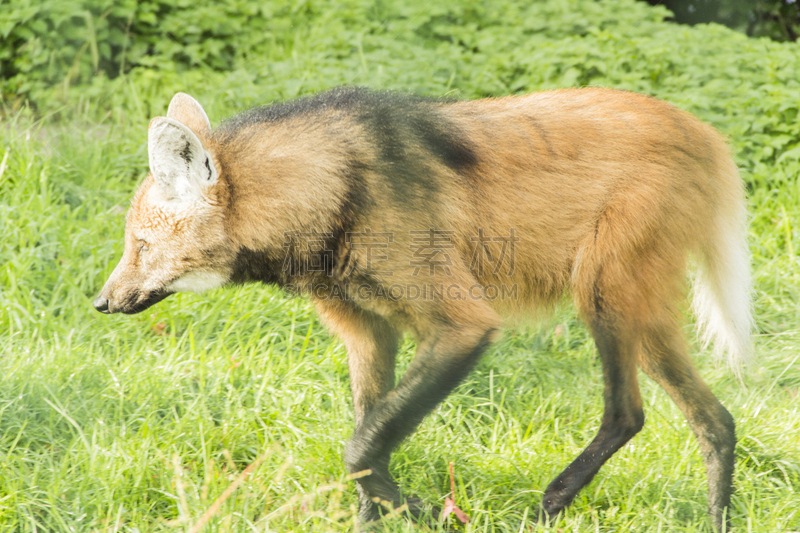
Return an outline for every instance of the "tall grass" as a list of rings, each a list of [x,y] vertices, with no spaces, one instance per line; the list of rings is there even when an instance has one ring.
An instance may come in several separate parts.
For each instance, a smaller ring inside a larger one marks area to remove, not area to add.
[[[256,286],[219,290],[202,296],[178,294],[138,316],[104,316],[92,311],[91,300],[120,254],[126,201],[145,170],[144,127],[101,124],[42,126],[18,120],[7,125],[0,219],[2,234],[0,373],[0,531],[184,531],[194,525],[246,466],[263,457],[263,462],[219,508],[206,526],[206,531],[336,531],[354,528],[355,484],[347,480],[339,454],[352,428],[344,347],[324,331],[304,299],[290,299],[276,289]],[[529,526],[544,487],[592,438],[602,414],[602,384],[592,341],[567,307],[540,329],[508,331],[464,383],[397,452],[391,466],[404,488],[440,505],[449,490],[447,463],[455,462],[458,504],[472,516],[469,531],[519,531]],[[758,291],[759,359],[742,384],[704,357],[698,359],[704,376],[738,421],[739,446],[733,524],[742,531],[793,531],[800,522],[800,398],[797,259],[798,189],[752,193],[752,236]],[[707,531],[705,474],[697,446],[681,415],[661,390],[642,377],[647,423],[643,432],[613,458],[550,531]],[[388,531],[412,530],[403,518],[389,518]],[[402,349],[401,367],[410,359],[414,347],[408,342]]]
[[[321,326],[307,302],[262,285],[219,290],[203,295],[176,294],[139,316],[102,316],[90,304],[120,255],[127,200],[147,170],[146,128],[152,97],[153,85],[120,78],[111,95],[85,98],[58,111],[58,122],[24,112],[4,114],[0,132],[0,523],[0,532],[130,532],[189,531],[207,516],[203,531],[346,531],[355,529],[355,488],[339,457],[352,426],[345,350]],[[602,416],[602,381],[593,341],[567,305],[539,328],[508,330],[465,381],[394,455],[391,469],[406,490],[441,506],[450,489],[448,462],[455,463],[456,503],[473,518],[462,530],[494,532],[547,531],[707,531],[705,474],[698,446],[680,413],[656,385],[640,376],[647,420],[644,430],[614,456],[555,524],[536,525],[533,518],[545,486],[594,436]],[[732,518],[736,531],[800,532],[800,187],[793,170],[791,134],[774,132],[795,126],[785,91],[775,89],[769,108],[785,114],[749,118],[756,96],[735,100],[737,107],[724,107],[712,81],[695,92],[682,89],[680,73],[627,72],[617,86],[660,90],[730,133],[750,186],[751,235],[756,291],[758,361],[741,383],[702,352],[696,359],[703,376],[737,421],[737,474]],[[452,34],[460,27],[443,14],[385,24],[397,44],[383,60],[377,45],[362,58],[365,68],[354,73],[350,58],[321,60],[313,44],[296,42],[300,54],[269,82],[288,93],[324,83],[325,71],[337,82],[349,76],[376,87],[392,85],[379,63],[392,73],[414,62],[404,51],[407,26],[436,33],[439,22]],[[453,78],[439,66],[462,64],[445,55],[434,62],[426,91],[441,95],[460,79],[467,80],[470,96],[482,85],[490,95],[523,89],[502,84],[480,51],[481,28],[465,25],[459,48],[478,66]],[[229,101],[250,102],[233,88],[211,84],[204,91],[229,95],[209,107],[215,124],[236,106]],[[537,61],[582,54],[577,36],[578,52],[555,40]],[[638,34],[634,46],[669,63],[668,53]],[[385,518],[384,531],[417,531],[404,517]],[[566,21],[583,19],[557,2],[542,5]],[[404,343],[399,360],[401,371],[413,355],[413,343]],[[586,39],[625,41],[600,30],[587,33]],[[421,80],[429,70],[424,58],[418,58],[419,71],[406,75]],[[609,85],[616,58],[597,59],[598,70],[607,64]],[[716,59],[726,76],[747,77]],[[108,98],[127,102],[105,115]],[[523,78],[535,89],[535,64]],[[567,78],[554,77],[540,83],[569,85]],[[186,75],[200,88],[203,71]],[[787,76],[782,67],[766,67],[775,76]]]

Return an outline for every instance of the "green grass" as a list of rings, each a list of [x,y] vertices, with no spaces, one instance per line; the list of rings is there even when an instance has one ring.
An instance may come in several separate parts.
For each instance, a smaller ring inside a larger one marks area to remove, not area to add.
[[[240,63],[228,77],[198,69],[180,75],[154,70],[83,88],[88,97],[48,102],[59,121],[24,110],[0,116],[0,436],[0,532],[187,532],[251,463],[262,461],[216,511],[203,531],[348,531],[354,529],[355,485],[346,475],[340,453],[352,429],[345,348],[325,331],[307,303],[267,287],[252,286],[171,297],[140,315],[102,316],[90,304],[121,253],[124,215],[130,196],[146,171],[146,125],[150,114],[164,112],[173,88],[200,92],[215,124],[235,109],[344,82],[471,97],[570,85],[597,84],[638,90],[670,99],[728,133],[749,187],[759,358],[741,383],[703,352],[695,359],[708,383],[736,419],[739,440],[733,520],[737,532],[800,532],[800,204],[797,88],[797,46],[751,41],[717,27],[687,29],[652,21],[616,23],[614,11],[590,1],[532,3],[531,14],[511,1],[507,10],[482,5],[455,7],[383,4],[360,35],[364,6],[352,1],[346,18],[320,10],[269,63],[256,62],[254,78]],[[602,378],[593,343],[568,306],[536,330],[508,330],[464,382],[395,453],[391,468],[405,490],[442,504],[450,489],[448,462],[454,462],[458,505],[473,518],[466,531],[506,532],[535,531],[710,531],[706,510],[706,477],[697,444],[680,413],[657,386],[641,376],[647,421],[644,430],[610,460],[559,521],[550,527],[534,526],[531,517],[546,485],[595,435],[602,413]],[[417,531],[405,518],[387,518],[384,531]],[[415,347],[405,343],[398,365],[406,367]],[[486,18],[484,27],[469,17]]]
[[[354,483],[347,480],[340,455],[352,425],[344,347],[325,332],[305,300],[287,298],[278,290],[257,286],[220,290],[202,296],[178,294],[138,316],[103,316],[91,309],[91,300],[120,255],[125,206],[146,162],[141,128],[81,124],[44,128],[17,120],[7,126],[5,144],[8,155],[0,184],[2,236],[0,371],[0,531],[184,531],[202,515],[246,466],[263,455],[263,462],[212,518],[206,531],[339,531],[353,528]],[[509,331],[466,380],[395,454],[392,469],[405,489],[441,504],[449,489],[447,464],[454,461],[459,504],[473,518],[469,531],[526,531],[545,485],[594,437],[602,412],[602,383],[592,341],[567,307],[538,331]],[[794,531],[800,522],[800,384],[797,259],[785,249],[797,246],[798,194],[789,189],[751,195],[759,318],[758,361],[741,386],[728,371],[699,357],[703,375],[737,420],[739,442],[733,522],[739,531]],[[551,531],[707,531],[705,473],[696,443],[681,415],[659,388],[642,376],[647,423],[641,434],[612,458]],[[387,531],[413,530],[403,518],[387,520]],[[403,348],[400,366],[406,365],[414,348],[410,343]]]

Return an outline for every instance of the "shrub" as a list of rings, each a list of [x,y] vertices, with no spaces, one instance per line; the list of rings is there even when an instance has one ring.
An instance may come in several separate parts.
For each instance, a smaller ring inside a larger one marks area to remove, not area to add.
[[[468,98],[524,92],[566,86],[599,85],[641,92],[670,100],[716,126],[730,136],[747,181],[755,183],[794,179],[800,169],[800,130],[797,98],[800,45],[755,39],[714,24],[689,27],[667,23],[668,10],[633,0],[545,0],[536,2],[459,0],[442,5],[419,0],[390,1],[348,0],[278,0],[265,4],[250,1],[72,0],[23,0],[3,5],[2,89],[7,101],[28,102],[40,113],[90,108],[101,115],[110,112],[139,121],[163,112],[171,95],[182,89],[203,99],[212,117],[221,117],[241,108],[343,85],[362,85]]]

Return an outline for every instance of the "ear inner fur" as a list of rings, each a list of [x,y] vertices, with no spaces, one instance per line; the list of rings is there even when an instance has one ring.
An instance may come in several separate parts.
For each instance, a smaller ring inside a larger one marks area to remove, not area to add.
[[[213,184],[216,178],[216,170],[200,140],[187,126],[171,118],[159,117],[151,121],[148,133],[148,147],[151,172],[162,191],[171,199],[199,199],[203,197],[203,188]]]

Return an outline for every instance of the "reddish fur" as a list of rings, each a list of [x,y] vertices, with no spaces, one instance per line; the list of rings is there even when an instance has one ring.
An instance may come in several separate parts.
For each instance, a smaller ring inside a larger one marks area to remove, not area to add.
[[[134,261],[135,231],[151,227],[171,278],[188,268],[176,256],[188,253],[195,267],[233,277],[244,252],[253,253],[265,264],[281,264],[286,231],[347,232],[369,229],[394,235],[382,262],[370,272],[366,251],[337,240],[331,260],[338,265],[329,279],[307,274],[282,284],[317,284],[311,295],[324,322],[344,340],[348,350],[357,428],[346,456],[349,468],[386,469],[391,449],[412,429],[397,413],[407,413],[416,422],[457,379],[445,380],[448,372],[461,377],[496,336],[503,320],[548,309],[568,291],[594,334],[604,366],[606,411],[600,432],[584,454],[547,488],[543,506],[547,514],[560,511],[608,457],[638,431],[644,421],[636,374],[637,363],[668,391],[688,417],[706,455],[711,490],[710,507],[717,528],[730,499],[733,423],[687,360],[677,318],[686,290],[687,261],[691,255],[712,265],[726,262],[728,249],[717,242],[742,237],[743,190],[724,139],[713,129],[667,103],[636,94],[602,89],[579,89],[467,102],[421,102],[436,131],[394,130],[400,141],[377,138],[365,118],[334,105],[272,121],[243,121],[236,129],[211,131],[201,106],[180,94],[170,106],[169,116],[191,128],[212,158],[220,178],[204,190],[203,199],[180,213],[158,209],[149,199],[155,180],[148,178],[134,200],[128,223],[126,255],[104,291],[109,303],[142,285],[144,275]],[[470,286],[517,285],[518,300],[363,298],[353,287],[366,283],[371,286],[454,285],[466,292]],[[469,267],[476,234],[506,236],[512,228],[518,238],[514,273],[477,272]],[[450,273],[415,271],[410,252],[415,246],[411,231],[428,229],[453,230]],[[387,472],[361,480],[362,517],[376,517],[370,498],[379,497],[400,503],[400,494]],[[409,165],[407,191],[399,198],[390,170],[386,159],[390,149],[416,154],[408,164],[424,164],[421,176]],[[398,340],[405,330],[418,342],[418,355],[395,389],[393,365]],[[347,302],[333,297],[332,285],[350,283]],[[403,403],[416,394],[423,408]],[[351,274],[344,268],[348,263],[360,266]],[[211,249],[207,265],[199,256]]]

